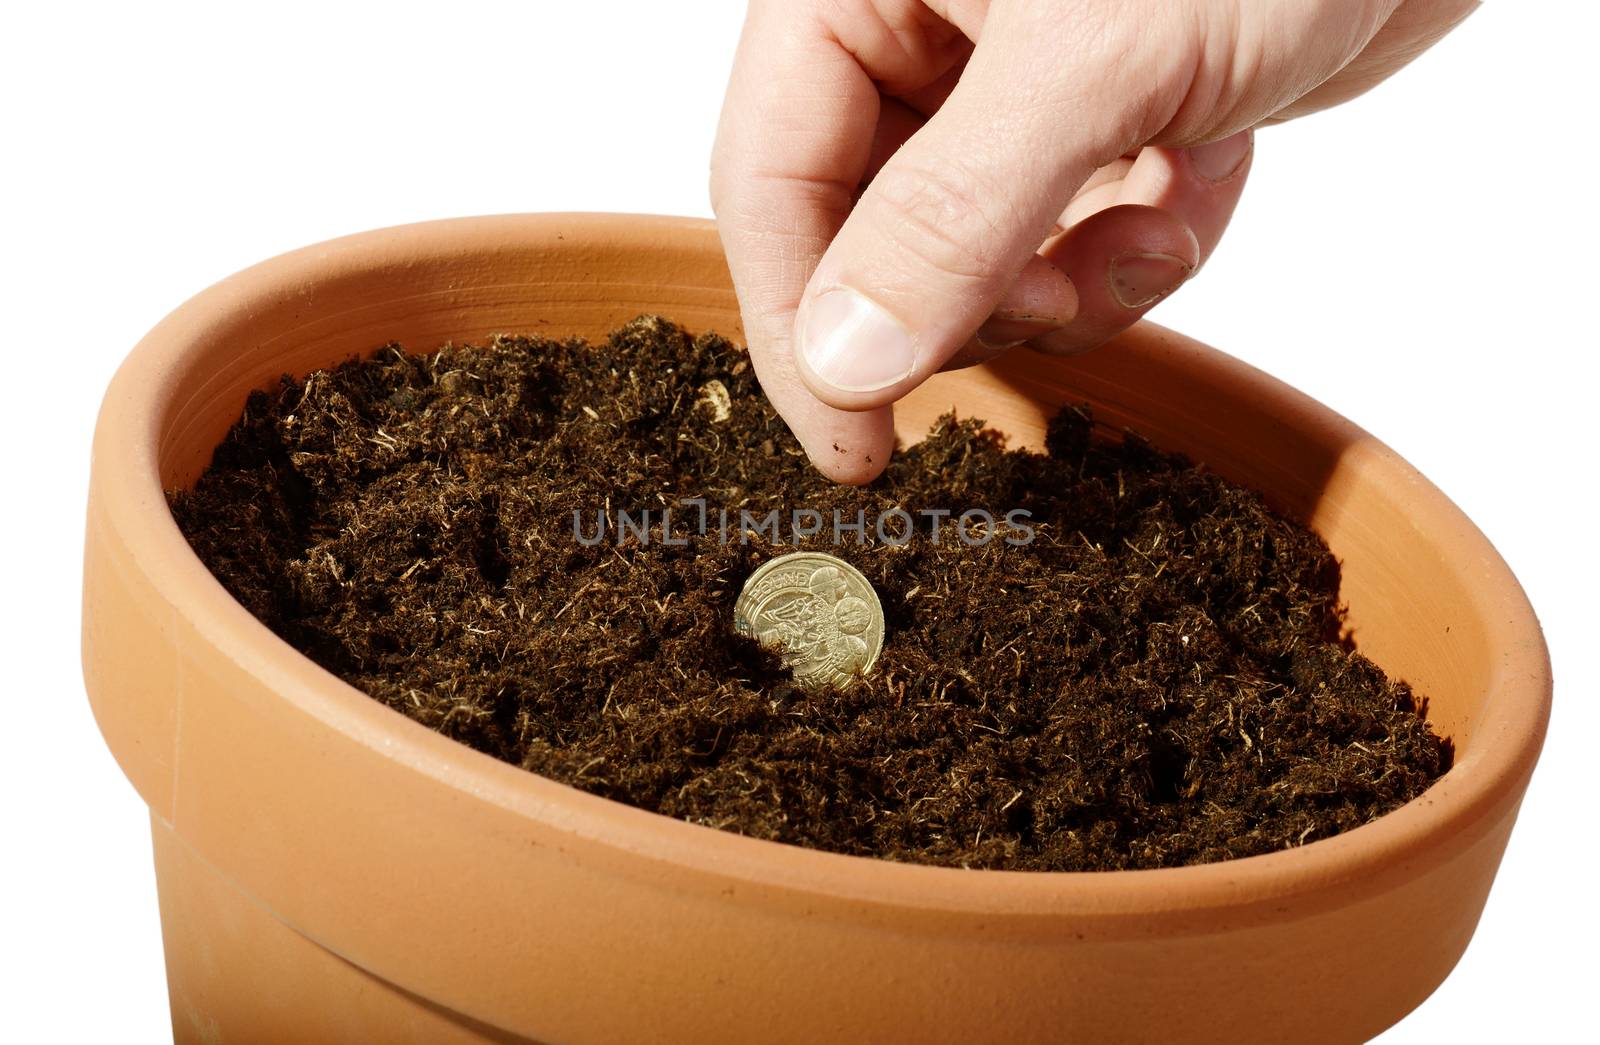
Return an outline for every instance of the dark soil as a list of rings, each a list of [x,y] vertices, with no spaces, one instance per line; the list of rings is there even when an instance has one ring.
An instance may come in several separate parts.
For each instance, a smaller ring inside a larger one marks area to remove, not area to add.
[[[253,396],[194,491],[172,493],[173,514],[200,556],[242,603],[293,646],[385,704],[467,745],[580,789],[699,824],[826,850],[973,868],[1071,870],[1161,867],[1241,857],[1304,844],[1365,823],[1418,795],[1449,766],[1450,746],[1429,732],[1414,694],[1341,641],[1337,564],[1321,540],[1245,491],[1132,435],[1096,432],[1086,411],[1064,411],[1051,426],[1048,455],[1007,449],[977,421],[946,419],[864,490],[822,480],[762,396],[744,354],[726,341],[643,317],[599,345],[515,337],[410,356],[395,347]],[[791,547],[789,526],[740,538],[740,509],[759,517],[772,508],[868,518],[867,544],[834,545],[831,526],[800,544],[849,559],[876,585],[887,619],[887,644],[870,676],[841,691],[801,692],[767,652],[731,632],[733,603],[750,571]],[[919,509],[1030,511],[1033,540],[998,522],[987,544],[971,547]],[[598,512],[651,510],[652,534],[580,543],[594,536]],[[871,521],[894,506],[913,512],[917,532],[901,547],[873,536]],[[697,496],[709,502],[709,534],[696,537],[697,508],[674,511],[675,547],[661,543],[660,509]],[[719,533],[720,508],[732,509],[726,544]]]

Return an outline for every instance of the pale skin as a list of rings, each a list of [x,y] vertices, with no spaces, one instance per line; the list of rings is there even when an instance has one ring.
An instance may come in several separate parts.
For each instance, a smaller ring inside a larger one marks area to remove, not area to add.
[[[969,365],[1021,346],[1062,355],[1090,350],[1128,326],[1186,281],[1215,249],[1242,191],[1254,156],[1254,129],[1337,105],[1377,85],[1437,41],[1478,6],[1476,0],[752,0],[739,46],[713,154],[710,194],[735,284],[755,369],[770,399],[822,473],[842,482],[865,483],[883,471],[893,450],[892,404],[939,370]]]

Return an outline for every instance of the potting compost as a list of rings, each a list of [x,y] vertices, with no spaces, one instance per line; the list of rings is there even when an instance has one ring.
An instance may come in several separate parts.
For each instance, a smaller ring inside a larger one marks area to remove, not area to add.
[[[1449,767],[1450,745],[1428,730],[1423,702],[1342,640],[1337,562],[1317,535],[1269,510],[1259,497],[1131,434],[1100,431],[1087,409],[1064,409],[1049,426],[1046,453],[1010,449],[978,420],[945,417],[866,488],[838,486],[820,476],[762,395],[745,353],[727,341],[643,316],[599,344],[510,336],[413,355],[397,346],[254,394],[194,489],[170,494],[174,516],[198,554],[237,599],[291,645],[377,700],[458,741],[570,786],[666,815],[752,836],[845,853],[974,868],[1085,870],[1162,867],[1242,857],[1309,843],[1367,822],[1417,796]],[[799,686],[774,652],[733,629],[733,602],[759,566],[796,549],[833,554],[861,571],[883,603],[885,645],[869,672],[845,686]]]

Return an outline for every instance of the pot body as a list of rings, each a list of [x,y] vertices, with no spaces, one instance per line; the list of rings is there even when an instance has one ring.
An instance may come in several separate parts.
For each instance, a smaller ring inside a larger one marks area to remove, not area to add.
[[[1343,593],[1358,646],[1430,699],[1430,719],[1456,743],[1456,766],[1422,797],[1368,826],[1291,851],[1201,867],[1104,874],[969,872],[818,853],[692,826],[580,793],[454,744],[365,697],[287,647],[229,597],[193,555],[167,512],[162,491],[193,482],[250,391],[398,340],[414,350],[505,332],[597,336],[644,311],[740,338],[737,310],[713,227],[699,220],[605,215],[531,215],[446,221],[371,232],[294,252],[229,278],[177,309],[140,344],[112,383],[97,427],[86,539],[83,667],[103,736],[151,809],[175,1037],[184,1041],[1287,1041],[1358,1041],[1419,1005],[1468,945],[1540,747],[1550,708],[1549,662],[1532,608],[1494,549],[1448,500],[1387,448],[1322,406],[1229,357],[1147,323],[1082,359],[1015,358],[934,379],[897,411],[905,439],[952,405],[1033,446],[1055,407],[1073,401],[1253,487],[1321,532],[1344,564]]]

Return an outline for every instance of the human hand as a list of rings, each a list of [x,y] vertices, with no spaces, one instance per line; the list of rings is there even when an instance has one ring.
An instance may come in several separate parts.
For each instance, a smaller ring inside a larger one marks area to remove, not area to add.
[[[1188,278],[1216,246],[1238,199],[1252,159],[1251,128],[1327,108],[1364,92],[1409,62],[1472,12],[1477,0],[752,0],[736,58],[712,160],[711,194],[761,385],[820,470],[841,482],[866,483],[884,469],[893,447],[892,404],[938,370],[979,362],[1019,343],[1056,354],[1086,351],[1126,327]]]

